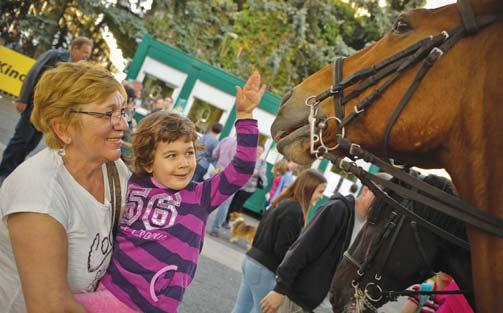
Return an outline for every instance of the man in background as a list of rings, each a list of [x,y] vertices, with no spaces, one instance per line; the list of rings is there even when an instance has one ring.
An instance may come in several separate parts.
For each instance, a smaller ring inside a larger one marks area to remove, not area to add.
[[[204,145],[205,150],[201,152],[197,155],[198,162],[196,168],[193,178],[194,181],[198,182],[202,181],[204,176],[208,170],[210,164],[215,165],[216,160],[213,156],[213,152],[218,144],[218,137],[221,132],[223,128],[222,124],[218,123],[214,123],[208,132],[202,136],[199,142],[202,145]]]
[[[213,156],[217,161],[217,171],[223,170],[232,160],[236,152],[237,142],[237,138],[234,136],[229,136],[220,141],[216,147],[213,152]],[[220,230],[224,222],[231,202],[235,194],[233,194],[219,206],[216,210],[216,214],[214,219],[209,229],[209,233],[211,236],[218,237],[220,236]]]
[[[20,164],[24,161],[26,157],[39,143],[42,137],[42,133],[35,129],[30,120],[31,113],[33,109],[33,100],[35,88],[37,83],[45,71],[54,67],[60,62],[77,62],[83,60],[88,60],[91,55],[93,43],[89,38],[83,37],[78,37],[73,40],[69,51],[57,50],[49,50],[42,54],[28,73],[23,83],[19,98],[16,104],[16,108],[21,116],[16,126],[14,134],[4,151],[2,160],[0,164],[0,183]]]

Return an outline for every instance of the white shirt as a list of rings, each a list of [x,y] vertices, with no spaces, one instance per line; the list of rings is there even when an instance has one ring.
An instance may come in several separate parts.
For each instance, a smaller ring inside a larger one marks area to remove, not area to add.
[[[361,219],[356,211],[356,207],[355,209],[354,216],[354,224],[349,246],[350,248],[352,244],[356,238],[358,234],[362,228],[366,221],[365,219]]]
[[[69,287],[73,293],[93,291],[106,270],[110,260],[112,245],[110,235],[112,216],[109,187],[105,165],[102,166],[105,188],[105,200],[103,204],[99,202],[73,178],[64,165],[62,159],[55,150],[46,148],[20,165],[4,182],[0,190],[0,307],[2,311],[11,313],[26,312],[25,304],[7,227],[8,215],[19,212],[34,212],[47,214],[60,223],[66,231],[68,244],[68,271],[67,278]],[[116,163],[121,183],[122,199],[125,199],[129,171],[124,163],[120,159]]]

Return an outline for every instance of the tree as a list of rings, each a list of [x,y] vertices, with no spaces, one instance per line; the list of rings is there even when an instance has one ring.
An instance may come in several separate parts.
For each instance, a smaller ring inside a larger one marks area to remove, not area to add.
[[[115,4],[106,0],[57,0],[35,1],[8,0],[1,4],[2,14],[0,22],[1,37],[7,42],[16,40],[19,44],[19,50],[25,54],[36,57],[45,51],[52,48],[68,48],[71,39],[77,36],[87,36],[94,40],[93,59],[108,66],[110,69],[114,70],[110,58],[110,50],[104,37],[107,32],[112,32],[122,49],[127,55],[132,56],[137,45],[134,39],[140,37],[145,31],[140,17],[132,11],[134,3],[120,1]],[[130,44],[132,40],[134,44]]]
[[[13,40],[13,30],[25,54],[35,56],[49,48],[66,48],[71,38],[78,35],[90,36],[96,42],[92,58],[108,65],[112,69],[109,48],[104,39],[104,32],[112,33],[124,55],[131,59],[138,45],[137,40],[146,30],[158,39],[166,42],[194,56],[240,77],[246,77],[255,68],[259,69],[273,92],[282,94],[306,77],[333,60],[335,56],[348,55],[374,41],[388,31],[393,21],[400,12],[424,4],[425,0],[386,0],[384,6],[379,6],[380,0],[355,0],[350,2],[338,0],[155,0],[150,9],[145,8],[147,1],[141,0],[54,0],[36,1],[8,0],[1,3],[0,29],[2,38],[7,41]]]
[[[145,22],[148,32],[157,38],[171,44],[196,57],[206,61],[238,76],[245,77],[255,68],[259,69],[272,91],[281,94],[285,93],[288,89],[329,62],[337,55],[348,55],[380,37],[388,29],[397,14],[396,10],[407,6],[420,4],[421,0],[388,1],[388,6],[380,7],[377,0],[360,0],[349,3],[338,0],[308,0],[302,1],[260,0],[238,1],[181,1],[163,0],[156,2],[156,6],[145,16]]]

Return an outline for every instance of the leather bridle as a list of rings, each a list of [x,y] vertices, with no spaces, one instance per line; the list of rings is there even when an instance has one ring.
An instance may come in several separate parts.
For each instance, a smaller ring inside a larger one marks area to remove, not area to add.
[[[377,312],[373,305],[389,296],[394,292],[384,292],[380,284],[385,264],[402,226],[406,215],[412,219],[414,230],[419,223],[434,233],[465,249],[469,249],[469,243],[449,233],[419,216],[410,209],[394,200],[381,190],[376,184],[389,189],[400,196],[411,201],[417,201],[465,223],[476,227],[498,237],[503,237],[503,220],[466,203],[455,197],[425,183],[402,171],[393,165],[378,158],[345,138],[345,127],[371,106],[405,71],[422,62],[416,76],[396,107],[386,126],[381,143],[382,155],[388,160],[388,141],[393,125],[425,76],[439,58],[462,38],[474,34],[481,29],[491,24],[503,20],[500,15],[475,17],[467,0],[458,0],[457,5],[464,24],[434,36],[423,39],[372,67],[359,71],[343,80],[342,75],[344,58],[338,58],[334,61],[333,72],[333,85],[321,94],[307,98],[304,103],[311,109],[308,120],[310,128],[310,151],[318,158],[326,158],[347,172],[354,174],[377,196],[383,198],[394,210],[391,219],[381,233],[371,256],[363,262],[356,260],[348,251],[343,256],[358,268],[352,284],[355,294],[357,309],[365,307]],[[383,171],[389,173],[400,181],[413,187],[415,191],[366,172],[354,163],[329,152],[338,148],[343,150],[348,157],[354,160],[361,159],[376,165]],[[359,283],[383,244],[390,238],[381,270],[374,273],[373,281],[367,283],[364,289],[359,288]],[[387,79],[359,104],[355,105],[353,110],[349,115],[345,116],[345,105],[382,79]],[[337,122],[337,145],[330,147],[323,141],[323,133],[326,129],[330,120]],[[319,104],[330,97],[333,99],[335,116],[320,115]],[[418,234],[415,235],[416,242],[423,259],[428,262]],[[348,94],[344,96],[344,91],[353,84],[357,86]],[[368,290],[373,287],[379,293],[377,297]]]
[[[498,15],[475,17],[469,4],[464,0],[458,0],[458,7],[463,16],[463,24],[448,31],[443,31],[439,34],[421,40],[377,64],[366,69],[361,70],[342,80],[343,57],[335,58],[333,68],[333,76],[334,84],[327,90],[316,96],[310,96],[304,102],[310,109],[309,121],[311,136],[311,153],[320,158],[326,153],[339,147],[340,143],[330,148],[323,141],[323,131],[328,127],[328,121],[333,120],[337,122],[337,137],[343,139],[345,135],[345,127],[371,106],[383,93],[409,69],[422,61],[421,67],[387,123],[381,143],[381,149],[384,157],[388,160],[388,153],[387,149],[390,132],[398,117],[412,96],[422,80],[437,60],[457,42],[464,37],[470,35],[491,24],[502,20],[502,16]],[[353,111],[345,117],[344,105],[387,77],[387,79],[381,86],[377,88],[359,104],[355,105]],[[318,105],[329,97],[333,97],[335,116],[320,116]],[[349,94],[344,95],[344,91],[349,87],[358,84]]]
[[[387,124],[382,141],[383,155],[387,156],[387,145],[392,126],[422,80],[438,58],[462,38],[488,25],[502,20],[502,16],[498,15],[475,17],[469,5],[463,0],[458,0],[458,6],[463,17],[463,24],[434,36],[423,39],[374,66],[360,71],[343,80],[342,76],[343,58],[336,59],[334,65],[334,83],[329,89],[317,96],[309,96],[304,103],[310,108],[309,120],[311,145],[311,153],[318,158],[326,158],[346,171],[354,174],[363,181],[374,182],[395,192],[405,198],[420,202],[468,224],[483,230],[495,236],[503,237],[503,221],[495,216],[479,209],[462,201],[458,198],[441,191],[401,171],[393,165],[378,158],[345,138],[345,127],[361,114],[381,96],[393,82],[397,80],[405,70],[422,61],[422,64],[414,80],[400,101]],[[421,191],[425,195],[420,195],[407,189],[359,169],[357,165],[329,152],[338,148],[342,149],[349,158],[356,159],[362,159],[378,166],[381,170],[390,174],[401,181]],[[356,105],[351,113],[346,116],[344,108],[345,104],[359,95],[364,91],[386,77],[388,79],[360,103]],[[328,148],[323,139],[323,132],[327,129],[327,125],[330,120],[335,120],[337,124],[337,145]],[[319,104],[329,97],[333,98],[335,109],[335,116],[327,117],[319,114]],[[438,233],[443,233],[425,220],[418,220],[417,214],[415,220]],[[344,95],[345,89],[358,83],[350,94]],[[376,196],[384,196],[377,187]],[[404,211],[398,203],[397,209]]]
[[[344,252],[343,257],[349,261],[356,269],[356,274],[352,280],[351,285],[354,290],[354,296],[357,312],[366,308],[374,312],[377,312],[376,308],[378,305],[397,298],[397,296],[403,295],[422,294],[422,291],[393,291],[385,290],[382,286],[382,278],[389,258],[406,220],[406,215],[396,210],[392,210],[389,219],[376,237],[366,258],[362,262],[352,255],[351,248]],[[425,276],[431,276],[435,273],[433,265],[429,261],[417,227],[417,222],[414,220],[410,220],[410,224],[414,237],[417,250],[426,270]],[[456,237],[458,240],[452,240],[448,237],[445,239],[452,244],[456,245],[463,249],[469,250],[469,244],[463,239]],[[401,205],[414,213],[414,201],[403,200]],[[379,218],[373,220],[369,217],[367,223],[376,224]],[[366,276],[368,279],[363,288],[359,287]],[[472,292],[463,290],[449,293],[467,293]],[[378,261],[377,258],[381,251],[385,251],[383,255]],[[427,294],[443,293],[434,291]]]

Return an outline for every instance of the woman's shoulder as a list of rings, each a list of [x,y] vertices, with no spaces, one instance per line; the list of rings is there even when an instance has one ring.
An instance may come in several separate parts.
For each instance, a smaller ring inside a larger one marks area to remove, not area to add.
[[[59,179],[65,174],[61,171],[64,166],[60,156],[54,150],[48,149],[44,149],[21,164],[4,182],[0,191],[0,205],[3,216],[17,212],[29,212],[48,213],[55,206],[54,201],[60,203],[64,193],[64,183]]]
[[[22,163],[5,181],[6,185],[26,186],[44,188],[48,187],[48,182],[54,179],[61,171],[63,164],[61,157],[57,153],[57,151],[47,148],[42,150]]]
[[[302,208],[300,204],[297,200],[289,198],[281,201],[277,206],[277,213],[282,215],[285,216],[295,216],[302,215]]]

